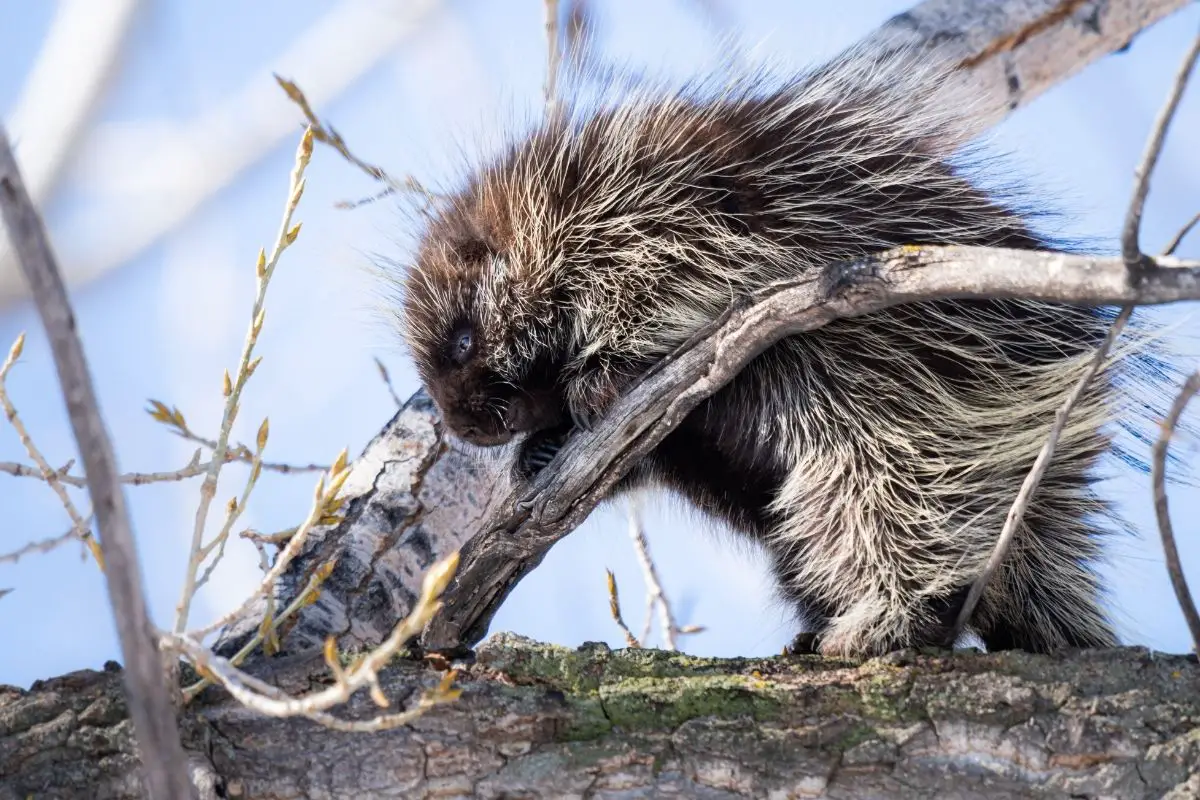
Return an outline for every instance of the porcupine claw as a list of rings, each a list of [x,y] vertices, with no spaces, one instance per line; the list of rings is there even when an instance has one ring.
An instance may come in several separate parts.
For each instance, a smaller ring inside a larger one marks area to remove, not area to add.
[[[588,431],[592,430],[591,417],[587,413],[571,408],[570,415],[575,427],[581,430]]]
[[[532,433],[524,442],[517,460],[517,469],[522,478],[527,481],[531,480],[551,463],[565,444],[574,428],[573,424],[566,424],[558,427]]]

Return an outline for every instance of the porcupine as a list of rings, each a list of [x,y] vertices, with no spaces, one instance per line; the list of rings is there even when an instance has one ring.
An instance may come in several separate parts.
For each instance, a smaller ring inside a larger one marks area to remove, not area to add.
[[[463,186],[432,213],[403,284],[402,325],[419,374],[457,438],[485,448],[518,441],[525,470],[541,469],[573,426],[598,419],[628,385],[736,300],[775,281],[820,273],[826,266],[900,245],[977,245],[1024,249],[1066,247],[1033,231],[1030,210],[981,188],[981,162],[967,157],[978,126],[942,63],[901,52],[872,52],[859,47],[811,70],[773,83],[763,72],[724,84],[628,90],[591,108],[569,106],[471,168]],[[696,409],[622,480],[619,489],[663,486],[760,543],[769,555],[780,591],[806,620],[825,654],[867,655],[915,645],[945,644],[971,583],[979,573],[1060,406],[1109,329],[1111,311],[1020,300],[942,300],[893,307],[780,340]],[[1095,490],[1097,462],[1117,445],[1107,423],[1138,426],[1147,410],[1118,401],[1122,383],[1152,385],[1151,371],[1129,356],[1102,371],[1076,407],[1004,565],[984,593],[970,624],[989,650],[1105,646],[1117,643],[1096,569],[1119,518]]]

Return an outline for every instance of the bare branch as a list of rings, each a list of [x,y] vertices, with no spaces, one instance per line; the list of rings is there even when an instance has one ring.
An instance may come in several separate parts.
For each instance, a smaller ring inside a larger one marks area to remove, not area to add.
[[[554,116],[557,104],[557,81],[560,67],[561,55],[561,38],[559,28],[559,0],[544,0],[544,22],[547,51],[547,72],[544,85],[544,99],[547,117]]]
[[[1197,212],[1176,234],[1168,244],[1164,250],[1164,255],[1170,256],[1173,255],[1193,228],[1200,222],[1200,212]]]
[[[1124,225],[1122,240],[1122,254],[1131,269],[1141,265],[1143,256],[1139,243],[1141,220],[1152,174],[1159,157],[1169,128],[1196,62],[1200,55],[1200,35],[1198,35],[1180,66],[1168,97],[1155,122],[1141,161],[1135,173],[1135,187]]]
[[[293,226],[291,220],[304,191],[304,173],[311,158],[314,134],[311,128],[305,131],[298,146],[289,184],[287,199],[277,235],[270,256],[260,250],[256,267],[256,293],[250,316],[250,322],[240,358],[233,379],[225,372],[224,391],[226,399],[218,437],[213,447],[213,455],[201,486],[184,582],[176,612],[174,631],[181,634],[186,628],[191,604],[197,587],[198,571],[204,557],[203,537],[209,509],[215,494],[220,472],[226,462],[230,435],[238,412],[241,393],[260,360],[253,358],[254,349],[264,324],[266,292],[283,252],[295,242],[300,230],[300,224]],[[256,457],[261,462],[261,446]]]
[[[122,484],[137,486],[158,483],[180,481],[205,474],[209,467],[209,462],[201,462],[195,457],[188,465],[177,470],[160,472],[122,474],[118,479]],[[0,462],[0,473],[5,473],[15,477],[26,477],[46,480],[45,473],[28,465],[11,462]],[[53,470],[54,477],[63,484],[78,488],[86,486],[85,478],[69,474],[65,469]],[[232,456],[228,456],[229,461],[235,460]]]
[[[436,196],[410,175],[398,180],[394,178],[382,168],[364,161],[351,151],[342,136],[331,126],[320,120],[305,95],[296,83],[275,74],[275,80],[285,92],[290,100],[298,106],[305,117],[308,127],[315,139],[337,151],[344,159],[374,180],[384,183],[386,187],[383,191],[371,197],[356,201],[345,201],[337,205],[342,208],[352,208],[369,203],[398,192],[410,192],[422,195],[428,201],[432,201]]]
[[[1162,426],[1161,434],[1152,449],[1152,480],[1155,511],[1162,541],[1166,565],[1173,588],[1192,637],[1194,650],[1200,655],[1200,615],[1191,596],[1179,557],[1169,512],[1165,481],[1166,464],[1169,444],[1181,417],[1189,402],[1200,390],[1200,371],[1191,375],[1180,390]]]
[[[103,569],[104,563],[100,548],[91,534],[90,527],[79,513],[64,486],[58,471],[52,469],[32,440],[6,390],[6,377],[22,352],[25,336],[22,332],[13,344],[5,360],[0,366],[0,405],[30,458],[34,461],[39,470],[39,476],[52,488],[72,522],[72,529],[77,537],[87,546],[99,566]]]
[[[642,643],[633,634],[623,619],[621,611],[618,590],[615,577],[612,571],[606,569],[607,584],[610,606],[610,614],[621,630],[628,645],[633,648],[642,648]]]
[[[49,552],[67,542],[78,538],[78,528],[73,526],[65,532],[57,536],[30,543],[12,552],[0,554],[0,563],[17,563],[22,557],[35,553],[44,553]]]
[[[0,209],[18,260],[27,279],[51,346],[71,423],[83,462],[100,534],[107,583],[123,653],[128,701],[142,756],[146,785],[151,798],[186,798],[195,796],[176,725],[173,707],[146,607],[137,555],[112,446],[101,417],[73,313],[42,222],[25,191],[6,133],[0,128]]]
[[[673,651],[677,650],[676,636],[699,633],[705,629],[700,626],[678,626],[668,597],[663,588],[654,562],[650,555],[648,543],[642,522],[640,503],[635,499],[630,502],[628,511],[629,525],[629,534],[643,572],[647,596],[647,617],[641,641],[647,642],[651,628],[653,611],[657,608],[660,614],[660,626],[663,632],[663,638],[665,649]]]
[[[835,319],[857,316],[899,304],[940,299],[1018,298],[1092,306],[1157,304],[1200,297],[1200,263],[1151,258],[1136,286],[1130,284],[1123,259],[992,248],[907,246],[855,261],[832,265],[818,275],[778,284],[733,308],[649,372],[616,403],[592,431],[574,433],[552,465],[529,484],[516,489],[493,520],[464,547],[460,571],[446,594],[444,610],[432,621],[425,638],[428,648],[453,651],[480,640],[494,611],[520,579],[539,563],[548,548],[578,525],[634,463],[651,451],[690,411],[734,377],[746,363],[781,338],[822,327]]]
[[[393,400],[398,408],[403,408],[404,404],[397,394],[393,385],[388,371],[382,361],[376,356],[375,362],[380,374],[381,378],[385,384]]]
[[[910,45],[942,57],[957,59],[963,80],[969,84],[972,96],[979,101],[978,114],[990,124],[996,124],[1014,110],[1029,105],[1034,99],[1104,56],[1128,46],[1141,31],[1190,4],[1190,0],[1113,0],[1101,3],[1072,0],[1007,0],[1000,2],[964,2],[960,0],[926,0],[886,22],[868,41],[874,46]]]

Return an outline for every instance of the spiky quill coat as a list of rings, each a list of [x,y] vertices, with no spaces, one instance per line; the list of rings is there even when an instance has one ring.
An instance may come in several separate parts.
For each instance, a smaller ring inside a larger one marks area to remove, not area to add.
[[[623,93],[617,101],[545,121],[498,156],[472,167],[467,182],[430,222],[404,289],[404,330],[420,374],[455,429],[495,444],[509,435],[601,415],[626,385],[740,297],[775,281],[816,273],[834,262],[905,244],[993,245],[1014,248],[1049,248],[1018,213],[981,190],[962,149],[977,134],[966,98],[952,90],[943,67],[927,60],[855,50],[816,70],[768,88],[762,75],[723,85]],[[1100,311],[1021,301],[939,301],[891,308],[782,340],[691,414],[626,480],[624,486],[663,485],[757,541],[769,552],[780,589],[815,630],[825,653],[866,654],[943,641],[973,579],[980,571],[1060,406],[1102,339],[1110,316]],[[1074,413],[1005,564],[986,592],[971,624],[989,649],[1108,645],[1115,642],[1095,570],[1104,537],[1118,522],[1092,489],[1097,461],[1113,444],[1104,426],[1120,414],[1147,412],[1118,398],[1119,383],[1148,375],[1129,359],[1099,375]]]

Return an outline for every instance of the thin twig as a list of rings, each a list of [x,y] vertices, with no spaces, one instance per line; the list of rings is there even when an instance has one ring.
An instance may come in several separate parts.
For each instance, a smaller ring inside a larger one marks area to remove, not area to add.
[[[1135,188],[1126,217],[1122,238],[1122,254],[1126,262],[1132,268],[1140,264],[1143,258],[1139,242],[1141,220],[1152,174],[1161,152],[1170,123],[1174,116],[1200,52],[1200,35],[1198,35],[1181,63],[1167,100],[1157,117],[1140,162],[1135,173]]]
[[[169,407],[160,401],[151,399],[146,411],[154,420],[167,426],[174,433],[184,439],[214,451],[218,444],[216,440],[204,437],[193,431],[188,425],[181,411],[176,407]],[[286,474],[309,472],[323,472],[327,466],[313,463],[305,464],[295,464],[261,461],[261,469]],[[225,463],[240,462],[251,464],[255,461],[255,453],[243,443],[227,444],[225,454]],[[256,359],[249,364],[247,378],[252,375],[260,359]],[[206,471],[210,462],[204,465]]]
[[[631,500],[628,507],[629,533],[644,574],[647,596],[647,616],[641,641],[647,641],[651,627],[653,609],[657,606],[660,616],[660,624],[666,649],[673,651],[677,650],[676,636],[700,633],[705,629],[701,626],[692,625],[680,627],[677,623],[667,595],[663,589],[656,567],[650,553],[642,522],[640,503],[635,500]]]
[[[189,558],[175,620],[174,631],[181,634],[186,628],[191,604],[195,594],[202,553],[204,530],[222,466],[225,464],[230,434],[239,409],[241,393],[259,361],[252,356],[264,323],[266,293],[281,255],[296,239],[300,230],[299,224],[293,227],[291,220],[305,189],[304,172],[311,157],[313,146],[313,131],[307,128],[299,144],[290,178],[288,196],[280,226],[270,256],[261,250],[256,267],[256,293],[250,316],[251,320],[234,379],[225,374],[226,402],[223,411],[221,424],[209,468],[202,483],[189,552]]]
[[[22,557],[36,553],[47,553],[67,542],[78,538],[77,528],[73,526],[65,532],[57,536],[30,543],[12,552],[0,555],[0,563],[17,563]]]
[[[1189,377],[1176,397],[1166,418],[1162,424],[1160,436],[1152,447],[1152,482],[1155,511],[1164,551],[1165,561],[1172,585],[1192,637],[1194,650],[1200,655],[1200,615],[1192,598],[1179,557],[1170,516],[1165,481],[1167,455],[1170,441],[1189,402],[1200,390],[1200,372],[1196,372]]]
[[[1200,212],[1197,212],[1177,233],[1164,249],[1164,255],[1172,256],[1190,232],[1200,221]]]
[[[168,482],[175,482],[204,475],[210,464],[195,459],[185,467],[172,471],[144,473],[128,473],[121,475],[118,479],[122,484],[137,486]],[[41,470],[28,465],[12,462],[0,462],[0,473],[5,473],[15,477],[26,477],[46,481],[45,475]],[[53,470],[57,480],[64,484],[77,488],[86,487],[86,478],[69,474],[65,469]]]
[[[300,697],[293,697],[239,670],[230,660],[217,656],[189,635],[162,634],[161,645],[165,651],[185,654],[207,679],[217,681],[246,707],[272,717],[304,716],[324,724],[338,721],[325,713],[335,706],[345,703],[359,689],[368,688],[377,706],[386,707],[390,704],[380,687],[378,674],[404,646],[417,635],[439,607],[439,598],[457,566],[457,551],[435,564],[425,575],[421,593],[411,613],[397,624],[384,642],[349,666],[344,667],[338,662],[334,637],[327,638],[325,650],[326,660],[335,678],[333,685]],[[360,723],[343,721],[333,726],[343,730],[373,731],[407,723],[433,704],[454,700],[459,693],[450,690],[451,672],[428,703],[423,702],[416,710]]]
[[[350,473],[350,468],[346,466],[346,452],[344,449],[328,472],[329,483],[327,487],[324,475],[318,482],[315,489],[313,502],[308,515],[278,555],[272,569],[265,575],[257,589],[245,599],[239,606],[208,625],[189,631],[187,635],[198,640],[240,618],[258,597],[271,591],[275,583],[291,561],[299,552],[312,528],[334,511],[340,502],[338,495]]]
[[[69,416],[83,464],[98,526],[108,588],[125,662],[124,676],[128,703],[150,797],[175,799],[195,797],[175,720],[175,714],[144,598],[136,548],[111,443],[101,417],[74,315],[42,222],[25,189],[5,132],[0,128],[0,210],[49,339]]]
[[[621,611],[618,591],[615,577],[612,571],[606,569],[607,585],[611,615],[621,630],[628,645],[632,648],[638,649],[642,648],[642,644],[633,634],[623,619]]]
[[[400,180],[394,178],[382,168],[364,161],[351,151],[342,136],[328,124],[320,120],[304,94],[297,84],[276,74],[274,78],[287,95],[289,99],[299,107],[305,118],[308,126],[316,140],[334,149],[347,161],[375,180],[384,183],[387,188],[379,194],[364,202],[372,202],[392,194],[402,192],[416,193],[424,197],[426,201],[431,202],[437,199],[437,195],[429,190],[413,177],[407,176]],[[353,207],[363,204],[364,201],[342,203],[342,207]]]
[[[376,356],[375,361],[381,377],[385,384],[393,400],[398,408],[403,408],[404,404],[396,392],[393,385],[388,371],[382,361]]]
[[[5,379],[22,352],[25,336],[23,332],[16,339],[0,369],[0,405],[30,458],[34,461],[39,470],[39,475],[53,490],[70,518],[75,535],[88,547],[99,566],[104,569],[104,561],[100,547],[91,534],[90,527],[79,513],[64,486],[59,472],[50,466],[34,443],[29,433],[7,393]]]
[[[195,590],[206,584],[220,562],[225,552],[225,547],[233,527],[249,502],[250,496],[262,472],[262,455],[267,442],[269,431],[269,422],[265,417],[260,426],[256,439],[256,448],[250,471],[240,499],[234,498],[228,503],[225,521],[216,537],[201,549],[199,558],[202,562],[216,548],[216,554],[196,583]]]
[[[559,0],[544,0],[544,22],[547,51],[547,72],[544,84],[544,99],[547,118],[553,117],[556,111],[557,103],[557,84],[561,58],[561,39],[559,29]]]

